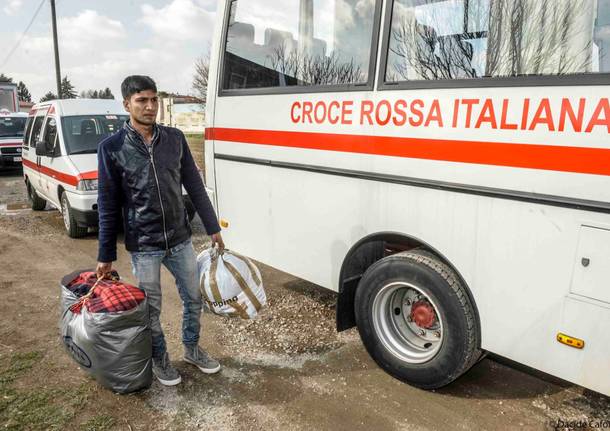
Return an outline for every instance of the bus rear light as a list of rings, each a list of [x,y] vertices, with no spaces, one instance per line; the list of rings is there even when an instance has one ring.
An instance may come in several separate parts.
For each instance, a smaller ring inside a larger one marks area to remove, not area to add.
[[[573,347],[579,349],[583,349],[585,344],[584,340],[583,340],[573,337],[567,335],[562,333],[558,333],[556,338],[558,342],[559,342],[568,346]]]

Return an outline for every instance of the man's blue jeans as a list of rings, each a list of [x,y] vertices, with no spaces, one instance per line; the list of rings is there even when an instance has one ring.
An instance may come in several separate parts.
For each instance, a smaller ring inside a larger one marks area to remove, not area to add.
[[[161,358],[166,351],[166,344],[160,321],[160,316],[162,304],[162,297],[160,281],[160,272],[162,264],[168,269],[175,279],[177,288],[183,304],[182,341],[187,346],[197,345],[199,340],[200,324],[200,318],[202,307],[202,299],[199,286],[195,252],[190,239],[168,250],[137,252],[131,252],[133,272],[139,282],[139,287],[145,291],[147,295],[150,313],[150,321],[152,336],[152,354],[155,359]]]

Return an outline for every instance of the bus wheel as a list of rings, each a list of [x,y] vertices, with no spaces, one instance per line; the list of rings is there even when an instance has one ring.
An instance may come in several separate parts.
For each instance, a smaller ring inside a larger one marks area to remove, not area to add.
[[[28,181],[27,186],[28,200],[33,211],[41,211],[45,209],[46,205],[46,200],[40,197]]]
[[[431,254],[414,250],[389,256],[378,261],[367,270],[360,282],[355,296],[355,308],[357,325],[363,342],[368,352],[381,368],[393,376],[414,386],[424,389],[435,389],[449,384],[470,368],[480,356],[479,343],[480,335],[477,328],[474,308],[464,287],[452,269]]]
[[[88,231],[87,227],[80,227],[75,219],[70,205],[67,196],[64,191],[61,196],[61,209],[65,227],[69,237],[74,238],[80,238],[85,236]]]

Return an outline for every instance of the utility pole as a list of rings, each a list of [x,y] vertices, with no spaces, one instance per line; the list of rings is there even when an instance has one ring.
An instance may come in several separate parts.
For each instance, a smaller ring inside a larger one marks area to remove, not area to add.
[[[58,99],[61,99],[61,77],[58,44],[57,30],[56,13],[55,0],[50,0],[51,5],[53,37],[54,47],[55,63],[56,73],[57,95]]]

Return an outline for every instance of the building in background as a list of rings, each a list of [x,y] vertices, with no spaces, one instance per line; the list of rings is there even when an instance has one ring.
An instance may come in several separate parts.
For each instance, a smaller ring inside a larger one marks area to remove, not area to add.
[[[22,112],[29,113],[32,108],[33,108],[34,104],[33,102],[19,101],[19,112]]]
[[[161,93],[159,110],[157,122],[164,125],[178,128],[185,133],[203,133],[205,129],[205,106],[200,99],[196,97]]]
[[[4,109],[13,112],[19,112],[18,104],[18,100],[17,85],[11,82],[6,82],[2,81],[4,82],[0,82],[0,109]]]

